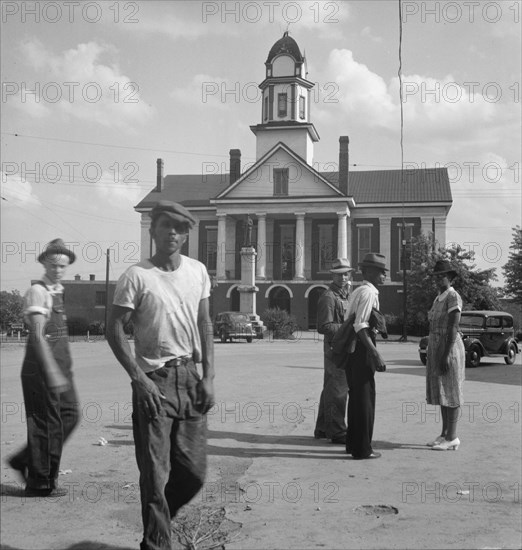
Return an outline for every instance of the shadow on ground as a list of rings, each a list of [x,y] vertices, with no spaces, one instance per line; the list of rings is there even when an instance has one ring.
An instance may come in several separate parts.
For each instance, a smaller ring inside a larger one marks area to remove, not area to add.
[[[497,362],[495,363],[485,360],[476,368],[466,368],[465,373],[465,383],[470,381],[487,383],[488,384],[501,384],[518,386],[522,386],[522,371],[519,365],[508,365]],[[414,362],[408,361],[409,362],[389,362],[386,364],[393,367],[387,370],[386,374],[405,374],[426,377],[426,367],[409,367],[407,366],[395,368],[393,364],[402,365],[406,365]]]
[[[241,443],[255,443],[258,447],[208,445],[208,454],[215,456],[230,456],[244,458],[268,457],[313,458],[338,460],[348,458],[343,444],[333,444],[326,440],[318,440],[308,436],[273,436],[238,432],[222,431],[209,431],[209,440],[231,439]],[[374,441],[373,445],[376,450],[419,449],[429,448],[417,443],[394,443],[386,441]],[[277,448],[262,448],[258,446],[277,445]],[[292,446],[292,448],[282,448],[282,445]],[[302,445],[302,449],[294,448]]]
[[[109,545],[104,543],[87,541],[83,541],[75,544],[62,549],[53,548],[48,550],[136,550],[136,548],[134,547]],[[0,547],[1,550],[28,550],[26,549],[2,544]]]

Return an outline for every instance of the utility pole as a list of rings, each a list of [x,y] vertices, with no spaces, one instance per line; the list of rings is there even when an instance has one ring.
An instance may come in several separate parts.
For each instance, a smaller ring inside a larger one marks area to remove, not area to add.
[[[402,261],[403,283],[403,328],[402,335],[399,341],[406,342],[407,340],[407,288],[406,265],[406,243],[405,224],[403,219],[401,231],[401,253]]]
[[[105,292],[105,318],[104,331],[105,337],[107,337],[108,315],[108,311],[109,303],[108,305],[109,297],[109,277],[110,255],[110,249],[108,248],[106,252],[106,269]]]

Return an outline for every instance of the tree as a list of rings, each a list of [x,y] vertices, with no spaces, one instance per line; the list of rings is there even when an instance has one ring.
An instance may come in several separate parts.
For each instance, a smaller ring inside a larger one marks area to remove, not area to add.
[[[18,290],[13,290],[12,292],[2,291],[0,293],[0,322],[1,326],[4,330],[8,328],[10,324],[23,322],[23,298]]]
[[[513,239],[509,248],[513,251],[509,253],[509,261],[503,266],[503,270],[506,281],[504,288],[506,294],[513,297],[517,303],[522,303],[522,228],[518,225],[512,228],[513,232]]]
[[[421,235],[412,239],[411,269],[407,277],[407,288],[408,330],[414,333],[427,334],[429,326],[427,315],[438,292],[435,282],[432,276],[433,267],[437,260],[444,259],[449,260],[455,268],[458,275],[453,285],[463,300],[463,309],[475,310],[484,309],[488,310],[501,309],[498,291],[489,284],[496,279],[495,268],[479,271],[473,263],[474,251],[467,251],[458,245],[445,248],[437,248],[434,244],[431,236]]]

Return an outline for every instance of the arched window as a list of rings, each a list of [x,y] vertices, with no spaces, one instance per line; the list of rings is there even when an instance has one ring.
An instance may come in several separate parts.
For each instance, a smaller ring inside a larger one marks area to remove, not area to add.
[[[308,295],[308,329],[317,329],[317,304],[320,296],[325,292],[325,288],[317,286],[311,289]]]
[[[279,286],[274,288],[270,291],[269,300],[269,308],[278,308],[286,311],[291,314],[291,308],[290,306],[291,302],[290,295],[287,289],[283,287]]]

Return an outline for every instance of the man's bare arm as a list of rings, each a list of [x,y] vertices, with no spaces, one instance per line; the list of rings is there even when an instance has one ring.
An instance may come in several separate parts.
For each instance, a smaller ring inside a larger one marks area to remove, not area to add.
[[[124,331],[124,327],[131,319],[133,310],[119,306],[114,305],[112,309],[107,329],[107,340],[116,358],[128,373],[132,381],[137,394],[138,404],[147,408],[151,418],[155,418],[158,414],[161,408],[161,399],[165,397],[160,393],[158,388],[139,366],[134,357],[129,343]]]
[[[213,380],[215,375],[214,368],[214,354],[213,327],[209,312],[209,302],[207,298],[200,301],[198,311],[198,328],[200,336],[202,351],[202,363],[203,377],[199,384],[198,390],[198,404],[204,414],[214,405],[214,393]]]

